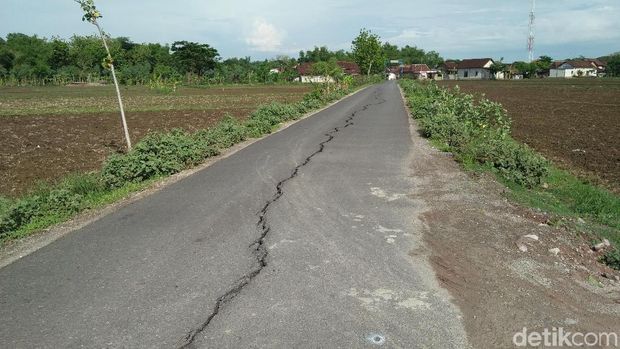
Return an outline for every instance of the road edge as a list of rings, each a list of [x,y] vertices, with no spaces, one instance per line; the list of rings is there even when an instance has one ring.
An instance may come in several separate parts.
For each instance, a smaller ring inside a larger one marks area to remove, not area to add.
[[[150,184],[145,188],[131,193],[117,201],[98,208],[87,210],[64,222],[54,225],[4,246],[0,247],[0,270],[14,262],[31,254],[61,238],[82,228],[130,204],[156,193],[170,185],[180,181],[210,167],[214,164],[233,155],[251,145],[286,129],[300,121],[311,117],[367,89],[373,85],[367,85],[325,106],[304,115],[298,119],[282,123],[276,130],[259,138],[252,138],[236,144],[222,151],[219,155],[206,159],[202,164],[167,177]]]

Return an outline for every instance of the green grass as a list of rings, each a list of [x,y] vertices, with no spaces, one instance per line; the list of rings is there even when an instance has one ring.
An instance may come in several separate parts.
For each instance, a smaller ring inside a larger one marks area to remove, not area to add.
[[[576,222],[580,217],[586,222],[575,225],[580,230],[586,231],[590,228],[603,237],[608,238],[616,246],[620,246],[620,198],[602,188],[596,186],[580,179],[565,171],[552,167],[550,174],[546,179],[547,188],[541,187],[529,189],[504,180],[504,184],[510,188],[509,198],[521,204],[539,209],[557,216],[568,218],[572,222]]]
[[[168,93],[162,93],[145,86],[122,86],[122,92],[126,112],[150,112],[180,110],[254,109],[260,105],[273,102],[289,102],[299,100],[311,89],[307,86],[291,84],[285,85],[228,86],[212,87],[179,87],[176,92]],[[66,86],[49,86],[47,87],[0,87],[0,116],[59,115],[70,115],[89,113],[118,112],[118,104],[113,86],[70,87]]]
[[[111,190],[97,190],[87,193],[81,205],[80,212],[100,208],[126,198],[135,193],[145,189],[155,182],[161,179],[161,177],[157,177],[146,181],[137,183],[128,183],[121,187]],[[15,240],[25,237],[49,227],[66,221],[74,217],[77,213],[47,211],[40,216],[32,220],[27,224],[5,235],[0,238],[0,246],[9,242]],[[70,180],[87,180],[88,175],[73,175]],[[0,217],[2,217],[2,211],[0,211]]]

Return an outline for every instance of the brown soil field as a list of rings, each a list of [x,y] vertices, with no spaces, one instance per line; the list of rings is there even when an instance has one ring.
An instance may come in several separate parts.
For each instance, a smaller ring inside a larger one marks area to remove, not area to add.
[[[111,153],[123,151],[125,145],[113,88],[107,87],[94,87],[0,88],[0,188],[0,196],[16,197],[35,187],[37,182],[52,182],[69,174],[97,170]],[[301,100],[310,88],[306,86],[284,86],[227,87],[223,88],[183,88],[174,94],[162,95],[145,88],[126,88],[124,92],[130,133],[134,144],[150,132],[180,128],[190,131],[194,131],[212,126],[228,114],[243,120],[260,105],[274,101],[289,102]]]
[[[615,193],[620,193],[620,80],[612,79],[543,79],[539,80],[509,81],[441,81],[441,85],[451,87],[458,85],[461,91],[478,95],[484,94],[488,99],[501,103],[508,112],[513,121],[512,131],[513,137],[531,146],[562,168],[568,169],[575,174],[605,186]]]

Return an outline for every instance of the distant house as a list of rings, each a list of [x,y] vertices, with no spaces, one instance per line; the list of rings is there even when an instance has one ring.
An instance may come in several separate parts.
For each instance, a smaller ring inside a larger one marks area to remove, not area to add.
[[[553,63],[549,73],[549,78],[562,78],[585,77],[597,77],[599,73],[599,66],[592,60],[568,60],[570,61],[556,62]]]
[[[281,67],[276,68],[270,69],[270,74],[279,74],[284,72],[285,68]]]
[[[457,78],[461,80],[488,80],[494,77],[491,71],[491,67],[495,62],[490,58],[482,58],[480,59],[466,59],[461,61],[457,63]]]
[[[440,70],[444,80],[456,80],[458,76],[458,69],[457,67],[458,63],[454,61],[446,61],[440,66]]]
[[[598,59],[587,59],[591,64],[597,68],[597,76],[602,77],[606,75],[607,63],[602,61]]]
[[[354,76],[360,75],[361,73],[360,67],[356,63],[352,62],[344,61],[338,61],[337,64],[343,69],[344,73],[344,74]]]
[[[313,63],[307,62],[298,65],[296,69],[299,75],[298,81],[305,83],[315,83],[334,82],[333,78],[329,77],[313,75],[312,70]],[[360,75],[360,69],[358,65],[353,62],[339,61],[336,63],[342,68],[345,75],[349,75],[353,76]]]
[[[425,64],[412,64],[408,65],[403,65],[395,67],[390,67],[388,70],[388,77],[393,75],[399,78],[425,79],[434,79],[438,72],[439,71],[431,69]]]
[[[496,79],[505,80],[518,80],[523,79],[523,75],[518,71],[513,63],[506,63],[503,68],[502,71],[497,73],[496,75]]]

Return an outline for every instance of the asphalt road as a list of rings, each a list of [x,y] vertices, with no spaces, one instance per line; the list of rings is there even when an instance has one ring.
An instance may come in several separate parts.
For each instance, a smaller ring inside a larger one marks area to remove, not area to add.
[[[424,207],[425,201],[406,195],[414,183],[410,176],[413,149],[408,119],[397,87],[393,82],[373,86],[244,149],[191,176],[104,217],[1,269],[0,274],[0,348],[144,347],[249,348],[346,348],[383,346],[393,348],[462,348],[468,346],[459,313],[436,283],[432,271],[424,259],[417,257],[424,225],[415,217]]]

